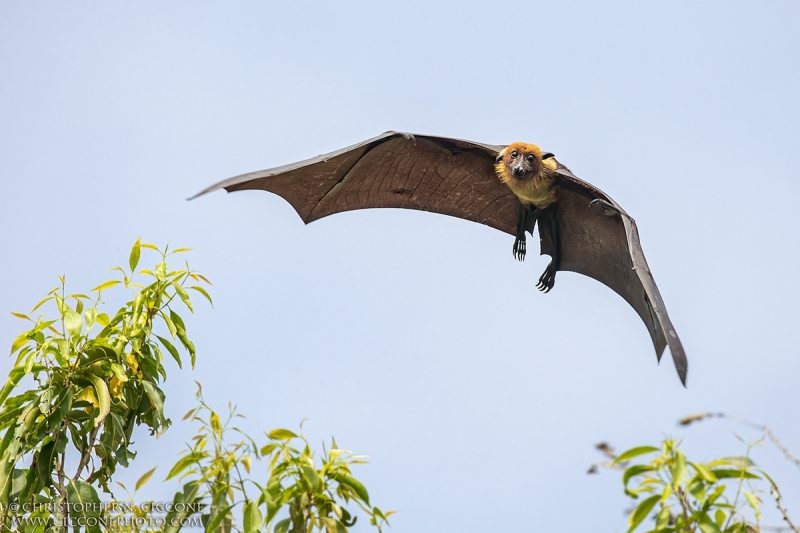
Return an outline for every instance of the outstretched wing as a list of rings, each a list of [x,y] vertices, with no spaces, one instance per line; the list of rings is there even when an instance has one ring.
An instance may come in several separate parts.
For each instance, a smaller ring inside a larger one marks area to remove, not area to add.
[[[279,195],[291,204],[306,224],[329,215],[350,210],[385,207],[423,210],[452,216],[484,224],[515,235],[521,210],[518,198],[497,179],[494,169],[494,159],[502,147],[448,138],[387,132],[379,136],[346,148],[293,164],[234,177],[207,188],[198,195],[223,188],[229,192],[247,189],[262,189]]]
[[[610,197],[590,184],[576,177],[565,167],[559,163],[559,186],[555,214],[558,222],[561,245],[561,259],[559,270],[578,272],[602,282],[621,296],[634,308],[646,325],[651,336],[659,361],[664,350],[668,344],[681,381],[685,386],[688,363],[680,340],[670,320],[662,298],[643,254],[635,221]],[[553,255],[553,245],[546,232],[540,232],[542,254]]]

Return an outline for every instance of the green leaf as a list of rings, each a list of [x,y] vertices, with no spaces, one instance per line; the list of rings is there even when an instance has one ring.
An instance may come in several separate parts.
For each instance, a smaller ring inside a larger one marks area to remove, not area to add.
[[[10,354],[13,354],[29,341],[29,339],[26,333],[21,334],[13,341]]]
[[[193,308],[188,294],[184,288],[178,283],[173,281],[172,284],[177,293],[181,299],[191,312],[193,312]]]
[[[101,511],[102,505],[95,489],[89,484],[79,480],[68,480],[67,487],[67,501],[69,505],[69,512],[71,520],[85,528],[86,533],[102,533]],[[77,526],[74,530],[78,531]]]
[[[157,468],[157,466],[147,472],[138,479],[135,486],[135,491],[137,491],[148,482]]]
[[[628,533],[634,531],[641,523],[648,516],[660,499],[659,494],[648,498],[641,502],[631,514],[629,518],[629,528]],[[642,452],[646,454],[650,452]]]
[[[110,411],[110,394],[107,385],[103,379],[94,375],[89,375],[88,378],[92,383],[96,392],[96,396],[98,400],[99,413],[95,419],[94,423],[94,427],[98,427],[106,417]]]
[[[47,297],[43,299],[34,306],[30,313],[32,314],[34,312],[45,303],[54,298],[51,296],[47,296]]]
[[[201,452],[191,452],[178,460],[168,474],[164,481],[166,481],[178,475],[188,467],[204,458],[206,454]]]
[[[758,499],[754,494],[747,490],[743,490],[743,493],[749,504],[752,509],[754,510],[756,519],[759,522],[761,518],[760,503]]]
[[[624,473],[623,478],[623,482],[627,494],[632,495],[627,491],[627,486],[630,479],[636,476],[646,472],[653,471],[655,467],[648,465],[634,465],[627,468]]]
[[[148,381],[142,381],[142,385],[147,395],[151,405],[156,412],[159,419],[164,419],[163,406],[165,397],[164,393],[154,384]]]
[[[336,473],[331,476],[341,484],[348,486],[355,492],[362,501],[369,505],[369,496],[367,491],[363,484],[351,476],[343,473]]]
[[[320,480],[318,475],[316,471],[313,467],[307,465],[303,465],[302,469],[313,491],[318,492],[320,485]]]
[[[135,243],[132,248],[129,259],[129,264],[131,272],[134,272],[137,265],[139,261],[141,250],[141,237]]]
[[[658,514],[657,516],[655,529],[656,531],[661,530],[665,528],[669,525],[669,521],[671,516],[670,509],[668,506],[664,506]]]
[[[705,513],[701,513],[699,517],[698,522],[699,528],[702,533],[722,533],[716,523]]]
[[[245,505],[244,512],[244,529],[245,533],[252,533],[258,531],[263,523],[263,516],[255,500],[251,500]]]
[[[13,475],[16,459],[5,459],[0,460],[0,505],[5,509],[9,502],[9,497],[13,480]]]
[[[701,464],[697,463],[692,463],[688,463],[695,469],[700,477],[705,481],[709,483],[715,483],[717,480],[716,476],[713,473],[709,468]]]
[[[268,435],[269,438],[275,440],[288,440],[299,437],[291,431],[286,429],[279,428],[271,431]]]
[[[92,292],[99,292],[113,286],[118,284],[122,282],[118,280],[109,280],[99,285],[93,289],[92,288]]]
[[[757,475],[753,474],[745,470],[733,469],[712,469],[711,471],[717,479],[721,479],[730,478],[737,479],[741,478],[746,479],[762,479]]]
[[[179,353],[172,343],[171,343],[166,339],[160,336],[156,335],[156,336],[162,344],[168,351],[176,361],[181,369],[182,365]]]
[[[274,533],[287,533],[291,525],[291,520],[287,518],[287,519],[282,520],[276,524],[274,529]]]
[[[206,525],[205,532],[210,533],[216,532],[220,524],[226,517],[230,511],[236,504],[232,504],[217,513],[210,522]],[[212,515],[214,510],[212,506]]]
[[[660,449],[652,446],[640,446],[628,450],[622,454],[612,461],[612,464],[617,464],[628,460],[638,456],[658,451]]]
[[[24,319],[28,319],[30,318],[26,315],[21,313],[15,312],[11,312],[12,315],[18,318]]]
[[[69,335],[74,338],[79,337],[81,332],[82,326],[82,320],[80,315],[71,309],[67,309],[64,316],[64,324],[66,328]]]
[[[686,477],[687,472],[685,455],[679,451],[675,451],[675,459],[671,469],[672,477],[672,484],[676,488],[682,484]]]
[[[53,440],[42,446],[36,462],[37,472],[40,480],[45,487],[49,487],[52,483],[52,475],[54,468],[57,453],[56,450],[56,441]]]
[[[211,304],[213,308],[213,302],[209,294],[203,287],[197,286],[191,286],[187,288],[197,291],[197,292],[201,293]]]
[[[92,307],[87,309],[84,313],[84,319],[86,324],[87,330],[91,329],[96,322],[98,313],[97,307]]]
[[[201,507],[197,499],[197,495],[200,484],[200,481],[193,481],[184,485],[183,491],[175,494],[173,501],[173,505],[165,518],[166,526],[163,533],[177,533],[181,528],[181,521],[188,517],[200,511]]]

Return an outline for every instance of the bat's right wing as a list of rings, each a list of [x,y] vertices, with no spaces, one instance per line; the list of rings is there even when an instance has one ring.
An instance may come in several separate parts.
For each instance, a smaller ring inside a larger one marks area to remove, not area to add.
[[[682,344],[669,318],[665,305],[643,254],[635,221],[610,197],[592,185],[576,177],[565,167],[559,164],[558,172],[560,177],[556,214],[561,244],[561,259],[559,270],[578,272],[602,282],[623,297],[636,311],[647,327],[659,360],[667,344],[681,381],[685,386],[688,364]],[[542,254],[553,255],[553,245],[546,232],[540,232]]]
[[[448,215],[484,224],[513,235],[517,232],[521,208],[518,198],[496,178],[494,159],[502,147],[449,138],[388,132],[379,136],[346,148],[293,164],[234,177],[206,189],[196,196],[221,188],[229,192],[247,189],[262,189],[279,195],[291,204],[306,224],[329,215],[350,210],[384,207],[421,210]]]

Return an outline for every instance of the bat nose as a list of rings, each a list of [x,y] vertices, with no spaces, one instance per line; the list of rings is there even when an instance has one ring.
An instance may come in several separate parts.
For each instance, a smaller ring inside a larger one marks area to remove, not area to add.
[[[525,169],[519,166],[517,166],[512,168],[512,174],[516,177],[520,177],[524,176],[525,172]]]

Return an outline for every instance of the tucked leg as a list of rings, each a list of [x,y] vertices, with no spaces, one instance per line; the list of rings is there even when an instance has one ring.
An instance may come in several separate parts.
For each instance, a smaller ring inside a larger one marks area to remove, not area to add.
[[[552,211],[545,216],[540,216],[538,219],[540,232],[547,231],[553,246],[553,255],[552,259],[539,279],[537,286],[538,289],[546,293],[550,291],[554,286],[556,273],[560,265],[561,246],[560,239],[558,221]]]

